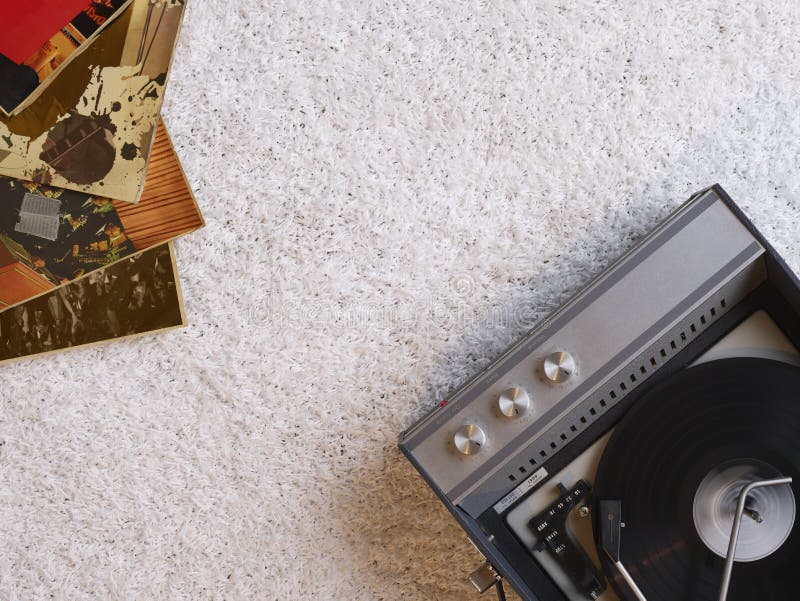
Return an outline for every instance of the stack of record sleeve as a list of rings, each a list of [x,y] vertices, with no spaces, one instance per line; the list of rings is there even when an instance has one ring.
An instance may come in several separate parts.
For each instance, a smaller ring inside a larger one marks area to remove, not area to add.
[[[0,7],[0,362],[4,361],[187,325],[172,240],[203,227],[204,222],[159,113],[185,8],[184,0],[4,0]]]

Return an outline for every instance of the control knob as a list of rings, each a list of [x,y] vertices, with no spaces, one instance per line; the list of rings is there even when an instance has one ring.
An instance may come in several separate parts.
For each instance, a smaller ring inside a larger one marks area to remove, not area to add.
[[[472,424],[468,424],[461,427],[455,434],[453,439],[456,449],[461,453],[465,455],[472,455],[478,453],[486,443],[486,434],[479,426]]]
[[[543,367],[545,376],[551,383],[562,383],[569,379],[574,373],[576,369],[576,364],[574,359],[571,354],[565,351],[558,351],[549,355],[545,358]]]
[[[498,404],[500,412],[507,417],[512,418],[520,416],[527,412],[531,403],[530,398],[526,390],[520,387],[512,387],[502,392],[498,399]]]

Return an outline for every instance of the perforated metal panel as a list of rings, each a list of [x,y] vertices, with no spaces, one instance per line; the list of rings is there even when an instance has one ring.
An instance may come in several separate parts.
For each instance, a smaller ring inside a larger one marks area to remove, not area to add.
[[[61,204],[60,200],[46,197],[26,192],[21,206],[19,222],[15,225],[15,231],[54,241],[58,238]]]

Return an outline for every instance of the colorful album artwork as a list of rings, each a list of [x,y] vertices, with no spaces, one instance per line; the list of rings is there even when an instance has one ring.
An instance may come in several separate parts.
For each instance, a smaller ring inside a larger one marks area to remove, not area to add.
[[[134,253],[136,249],[126,235],[122,224],[110,200],[0,177],[0,244],[13,251],[15,255],[54,287]],[[12,285],[4,285],[0,297],[8,298]]]
[[[126,259],[18,306],[0,313],[0,362],[102,342],[185,326],[186,320],[172,242]]]
[[[12,117],[0,116],[0,175],[134,203],[140,200],[173,54],[184,12],[184,0],[133,0],[131,4],[49,83],[38,98],[19,114]]]
[[[33,102],[46,86],[49,80],[55,78],[100,31],[108,25],[130,4],[131,0],[82,0],[81,6],[70,15],[71,19],[62,26],[39,45],[21,58],[16,48],[9,48],[4,52],[0,50],[0,108],[5,115],[18,114]],[[23,34],[27,19],[16,22],[16,27],[7,25],[5,29],[11,29],[13,38]]]
[[[158,129],[152,160],[141,203],[136,205],[0,176],[0,309],[18,304],[63,284],[143,250],[156,246],[204,226],[202,217],[162,122]]]
[[[21,63],[68,23],[76,15],[87,7],[91,0],[3,0],[0,4],[0,53],[16,63]]]

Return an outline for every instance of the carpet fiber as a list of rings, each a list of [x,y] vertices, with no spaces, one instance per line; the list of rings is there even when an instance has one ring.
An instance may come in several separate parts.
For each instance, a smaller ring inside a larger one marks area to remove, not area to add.
[[[795,268],[800,267],[800,114],[797,110],[800,17],[794,0],[742,3],[679,1],[659,9],[649,3],[484,1],[254,2],[191,0],[163,114],[209,225],[177,245],[191,327],[187,330],[2,366],[0,437],[0,599],[246,599],[454,601],[473,598],[464,576],[479,562],[466,538],[396,448],[398,434],[613,260],[697,189],[720,181]]]

